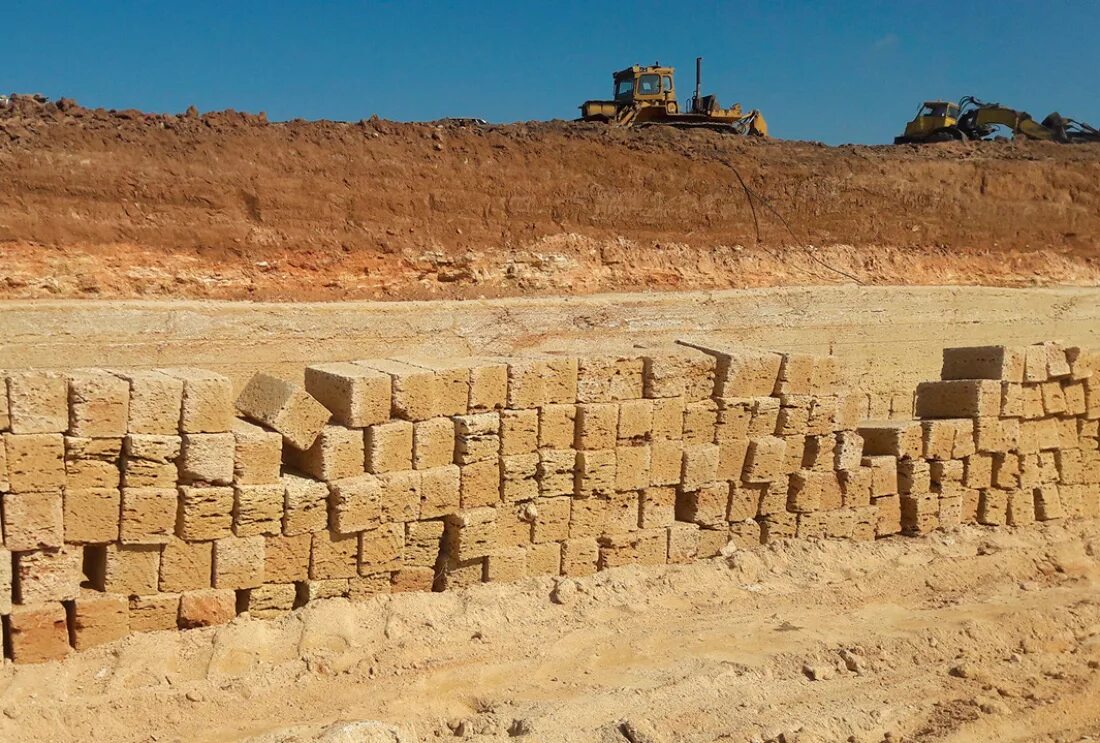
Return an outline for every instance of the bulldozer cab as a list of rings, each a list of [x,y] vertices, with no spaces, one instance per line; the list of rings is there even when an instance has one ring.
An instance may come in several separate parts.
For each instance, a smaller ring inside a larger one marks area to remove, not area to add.
[[[644,66],[634,66],[614,73],[614,100],[623,103],[639,102],[646,103],[663,103],[670,100],[675,101],[675,90],[673,81],[674,69],[670,67]]]

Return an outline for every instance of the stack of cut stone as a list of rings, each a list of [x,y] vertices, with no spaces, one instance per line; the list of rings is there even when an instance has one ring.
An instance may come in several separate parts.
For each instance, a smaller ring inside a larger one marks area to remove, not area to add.
[[[941,381],[919,384],[916,399],[918,421],[866,424],[861,427],[868,461],[882,462],[884,467],[897,466],[899,495],[897,527],[908,534],[923,534],[934,529],[968,523],[1019,525],[1066,516],[1093,517],[1100,515],[1100,457],[1097,440],[1100,411],[1100,377],[1094,377],[1095,355],[1081,349],[1048,343],[1017,347],[996,346],[945,349]]]
[[[869,396],[852,391],[844,384],[835,357],[793,353],[774,353],[694,341],[692,345],[715,357],[718,365],[713,402],[715,412],[714,443],[719,453],[719,467],[710,481],[693,490],[698,481],[687,478],[689,458],[684,459],[685,476],[677,496],[677,518],[713,529],[728,525],[730,539],[743,546],[785,538],[849,538],[863,540],[874,539],[877,512],[871,498],[876,494],[875,469],[863,460],[863,439],[855,428],[867,414]],[[721,538],[712,543],[721,547]]]
[[[0,455],[4,547],[14,558],[0,560],[0,565],[14,565],[9,588],[0,601],[15,598],[8,622],[8,646],[18,661],[31,661],[63,655],[71,645],[79,650],[144,628],[176,627],[182,592],[211,587],[208,543],[206,581],[172,586],[171,570],[162,573],[161,554],[183,543],[177,538],[177,506],[181,491],[224,489],[228,494],[227,515],[232,513],[234,441],[229,429],[232,418],[231,390],[227,379],[196,369],[167,369],[154,372],[113,373],[101,370],[83,370],[64,375],[37,371],[11,374],[0,387],[0,430],[4,430]],[[274,477],[278,477],[278,454],[276,450]]]
[[[440,589],[532,575],[582,575],[619,564],[680,562],[715,555],[732,539],[745,546],[788,535],[874,538],[876,514],[871,502],[873,471],[862,464],[862,442],[854,427],[866,413],[867,397],[841,391],[833,358],[718,348],[704,343],[644,348],[631,353],[490,360],[380,360],[318,365],[306,370],[306,390],[333,412],[333,419],[309,451],[289,454],[288,464],[330,488],[329,529],[314,532],[307,581],[310,595],[357,597],[383,591]],[[795,510],[788,510],[788,488],[796,487]]]
[[[709,338],[582,356],[543,354],[498,359],[386,359],[319,364],[305,370],[304,385],[256,374],[233,404],[229,380],[197,369],[12,373],[0,385],[0,490],[4,555],[0,555],[0,614],[5,615],[5,647],[18,663],[48,659],[139,631],[209,626],[243,613],[270,618],[315,599],[438,590],[538,575],[577,576],[620,565],[680,563],[783,538],[869,539],[969,523],[1022,525],[1036,519],[1100,515],[1100,378],[1096,356],[1057,344],[946,350],[942,380],[918,387],[915,421],[866,422],[872,399],[847,387],[833,357],[753,350]]]
[[[383,591],[440,589],[531,575],[579,575],[624,562],[666,562],[682,467],[695,467],[695,442],[709,444],[712,469],[717,463],[712,434],[686,433],[697,407],[712,418],[713,357],[686,348],[670,347],[643,354],[578,357],[546,355],[520,359],[382,360],[317,365],[306,370],[306,389],[333,413],[333,419],[311,450],[288,460],[294,467],[328,484],[330,491],[330,532],[313,538],[345,545],[341,560],[317,560],[324,572],[310,571],[310,581],[325,581],[325,593],[358,596]]]

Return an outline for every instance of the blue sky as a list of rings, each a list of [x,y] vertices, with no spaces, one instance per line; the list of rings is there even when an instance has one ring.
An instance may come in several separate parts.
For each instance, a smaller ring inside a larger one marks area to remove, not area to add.
[[[1100,68],[1100,1],[919,2],[656,2],[555,1],[409,2],[127,2],[5,2],[0,22],[5,31],[0,49],[0,90],[73,97],[85,105],[179,113],[192,103],[203,111],[224,108],[267,112],[272,119],[313,118],[356,120],[375,114],[397,120],[422,120],[450,116],[478,116],[495,122],[574,117],[581,100],[609,95],[613,69],[657,60],[677,67],[680,98],[690,94],[695,56],[704,56],[704,87],[726,105],[735,101],[764,112],[774,136],[839,143],[890,141],[924,98],[976,96],[1024,109],[1040,119],[1053,110],[1100,126],[1100,98],[1094,72]]]

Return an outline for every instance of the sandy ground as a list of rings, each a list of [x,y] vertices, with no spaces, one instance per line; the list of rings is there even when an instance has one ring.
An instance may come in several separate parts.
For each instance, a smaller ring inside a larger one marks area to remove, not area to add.
[[[551,601],[552,579],[482,586],[463,592],[375,597],[364,604],[328,601],[269,623],[242,617],[224,628],[137,636],[44,667],[4,667],[0,675],[0,739],[148,741],[313,740],[318,730],[340,720],[379,720],[399,725],[420,739],[627,742],[792,740],[879,742],[1084,741],[1100,733],[1100,524],[1080,522],[1000,530],[972,527],[923,539],[893,538],[875,543],[797,542],[774,545],[688,566],[619,569],[575,581],[563,604]],[[623,720],[650,737],[628,737],[619,731]]]
[[[777,349],[837,354],[848,363],[855,385],[881,394],[911,392],[917,382],[938,378],[941,351],[945,346],[1035,342],[1054,339],[1100,348],[1100,288],[1014,289],[971,287],[863,287],[850,285],[705,292],[622,294],[579,297],[423,302],[261,303],[197,301],[0,301],[0,368],[197,365],[229,374],[239,385],[258,369],[298,378],[306,365],[324,361],[376,357],[400,353],[480,355],[505,354],[545,348],[574,351],[649,341],[666,341],[694,334],[715,334],[739,343]]]

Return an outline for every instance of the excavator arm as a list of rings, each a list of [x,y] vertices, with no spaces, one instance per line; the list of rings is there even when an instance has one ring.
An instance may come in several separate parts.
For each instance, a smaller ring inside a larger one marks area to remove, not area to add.
[[[1026,112],[1009,108],[996,103],[986,103],[973,97],[966,97],[961,100],[959,105],[963,112],[960,116],[958,126],[969,138],[980,139],[991,135],[997,126],[1002,126],[1012,131],[1014,135],[1040,141],[1071,142],[1100,142],[1100,131],[1090,125],[1063,117],[1056,113],[1049,114],[1040,124]]]
[[[1010,130],[1016,135],[1022,135],[1032,140],[1053,141],[1058,138],[1056,131],[1035,121],[1028,113],[1012,109],[995,104],[989,104],[973,110],[972,118],[967,120],[976,131],[991,132],[994,126],[1003,126]]]

